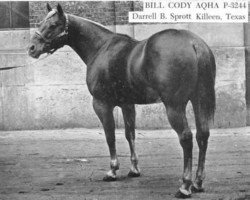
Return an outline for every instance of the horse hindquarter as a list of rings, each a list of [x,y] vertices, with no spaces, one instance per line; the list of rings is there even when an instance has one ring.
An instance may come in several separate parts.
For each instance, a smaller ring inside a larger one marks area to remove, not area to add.
[[[183,182],[176,197],[187,197],[191,195],[191,189],[198,192],[203,191],[202,184],[204,177],[204,170],[207,145],[209,134],[209,120],[213,115],[215,107],[214,81],[215,77],[215,64],[213,54],[206,44],[198,37],[186,31],[170,30],[156,34],[148,40],[146,55],[146,63],[144,67],[147,71],[148,80],[154,89],[157,90],[166,108],[169,121],[172,127],[177,133],[179,137],[180,143],[183,149],[184,157]],[[193,146],[192,139],[192,133],[188,125],[185,112],[187,103],[190,99],[192,101],[195,115],[197,130],[197,140],[200,151],[197,171],[194,186],[192,183],[192,150]]]
[[[163,102],[168,103],[181,104],[185,104],[190,98],[191,94],[195,91],[198,77],[197,55],[192,45],[193,41],[189,38],[190,36],[180,31],[174,30],[167,30],[167,31],[158,33],[153,36],[148,40],[147,47],[145,51],[145,60],[143,68],[146,69],[147,79],[152,88],[154,88],[159,94]]]

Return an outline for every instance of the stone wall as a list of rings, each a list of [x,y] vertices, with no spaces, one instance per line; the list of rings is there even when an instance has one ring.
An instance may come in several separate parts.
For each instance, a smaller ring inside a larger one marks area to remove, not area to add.
[[[26,65],[26,67],[5,71],[0,71],[0,84],[1,88],[0,99],[0,130],[32,129],[68,128],[81,127],[88,127],[88,128],[101,126],[92,108],[91,97],[86,86],[85,78],[86,74],[86,69],[85,65],[77,55],[68,47],[62,48],[51,56],[41,60],[35,61],[27,56],[25,49],[37,23],[46,15],[45,2],[30,2],[30,21],[32,29],[28,30],[10,30],[0,31],[0,53],[1,67],[17,65]],[[232,127],[245,126],[247,116],[245,94],[245,78],[246,61],[245,57],[246,35],[244,38],[245,26],[242,24],[199,24],[195,23],[185,24],[128,24],[127,19],[127,11],[132,10],[141,9],[141,2],[61,2],[64,9],[68,12],[100,22],[105,25],[111,30],[118,32],[127,34],[139,40],[145,39],[154,33],[167,28],[187,29],[197,34],[205,40],[212,49],[216,57],[217,69],[216,89],[217,101],[217,109],[214,124],[215,127]],[[162,104],[152,104],[154,105],[136,106],[137,116],[137,128],[168,128],[169,126],[165,112],[165,109]],[[116,109],[114,113],[117,126],[122,128],[123,124],[122,114],[120,110]],[[192,110],[190,104],[187,110],[188,116],[191,126],[194,125]],[[57,2],[52,2],[53,7]]]

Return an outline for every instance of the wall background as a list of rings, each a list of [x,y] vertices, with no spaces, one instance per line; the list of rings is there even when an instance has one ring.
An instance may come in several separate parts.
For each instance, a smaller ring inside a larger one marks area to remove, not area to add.
[[[86,69],[84,64],[76,54],[68,47],[64,47],[49,57],[36,63],[26,55],[26,48],[36,26],[46,15],[46,2],[29,2],[29,11],[30,29],[0,29],[0,68],[9,66],[26,64],[26,67],[5,71],[0,71],[0,130],[42,129],[86,127],[90,128],[101,126],[92,108],[92,99],[85,84]],[[141,2],[60,2],[66,12],[87,18],[101,23],[114,32],[127,34],[139,40],[145,39],[154,33],[167,28],[187,29],[197,34],[205,40],[212,49],[216,57],[217,69],[216,89],[217,101],[217,108],[215,117],[214,126],[220,128],[245,126],[249,124],[248,103],[250,99],[249,90],[249,69],[248,64],[250,60],[248,51],[250,42],[249,38],[250,32],[249,24],[199,24],[195,23],[185,24],[128,24],[128,10],[140,10],[142,6]],[[153,105],[137,106],[137,128],[168,128],[169,126],[163,105],[158,103]],[[124,126],[121,112],[118,108],[114,111],[117,127]],[[194,124],[192,110],[190,104],[187,109],[188,117],[192,127]],[[53,7],[58,2],[50,2]]]

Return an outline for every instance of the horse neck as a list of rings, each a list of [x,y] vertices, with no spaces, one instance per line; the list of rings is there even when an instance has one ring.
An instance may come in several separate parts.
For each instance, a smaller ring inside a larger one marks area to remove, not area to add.
[[[69,15],[69,46],[76,51],[76,52],[86,64],[90,63],[95,56],[98,51],[104,44],[112,35],[113,33],[100,25],[100,26],[96,24],[95,23],[84,19],[73,15]]]

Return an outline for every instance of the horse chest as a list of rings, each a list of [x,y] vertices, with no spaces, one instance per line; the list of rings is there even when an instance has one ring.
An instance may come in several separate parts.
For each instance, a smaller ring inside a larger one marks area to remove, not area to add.
[[[87,75],[87,84],[89,91],[93,97],[98,97],[98,99],[103,98],[108,94],[109,90],[109,85],[107,81],[105,79],[105,75],[103,71],[104,70],[92,68],[91,70],[88,70]]]

